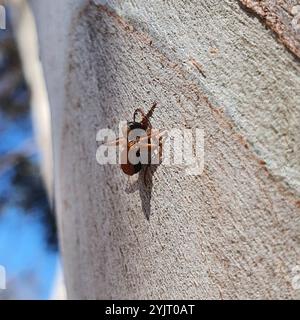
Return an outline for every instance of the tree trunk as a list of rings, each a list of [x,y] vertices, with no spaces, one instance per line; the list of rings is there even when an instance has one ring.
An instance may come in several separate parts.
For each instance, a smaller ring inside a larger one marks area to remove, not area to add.
[[[161,0],[139,1],[135,0],[53,1],[30,0],[29,4],[34,13],[42,62],[50,101],[54,158],[55,196],[67,289],[70,298],[88,299],[131,298],[195,298],[199,299],[266,298],[299,298],[299,285],[294,281],[300,263],[299,240],[300,176],[299,145],[300,119],[299,8],[296,1],[197,0],[191,1]],[[99,129],[108,127],[117,131],[120,120],[131,120],[134,109],[141,107],[147,112],[154,100],[159,103],[151,121],[156,128],[201,128],[205,134],[205,170],[200,176],[188,176],[177,166],[160,166],[150,174],[152,181],[145,184],[142,173],[135,182],[129,181],[117,165],[99,165],[96,161],[96,134]]]

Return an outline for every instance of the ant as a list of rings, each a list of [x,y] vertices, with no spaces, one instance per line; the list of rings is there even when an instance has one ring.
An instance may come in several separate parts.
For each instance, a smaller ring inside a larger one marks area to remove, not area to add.
[[[155,154],[154,152],[158,147],[159,163],[161,163],[162,157],[162,150],[163,138],[166,134],[166,131],[161,131],[153,128],[149,119],[152,115],[158,103],[154,102],[150,110],[146,115],[141,108],[135,109],[133,116],[133,121],[128,121],[126,127],[122,129],[124,137],[116,139],[115,141],[107,142],[106,145],[117,145],[121,147],[121,151],[120,155],[122,160],[121,169],[126,175],[131,176],[140,172],[144,165],[140,162],[133,164],[128,160],[128,154],[132,152],[138,157],[140,157],[142,151],[147,151],[148,159],[145,170],[144,177],[144,182],[151,162],[151,160]],[[134,132],[143,133],[139,136],[132,134]],[[139,113],[141,117],[141,121],[136,120]]]

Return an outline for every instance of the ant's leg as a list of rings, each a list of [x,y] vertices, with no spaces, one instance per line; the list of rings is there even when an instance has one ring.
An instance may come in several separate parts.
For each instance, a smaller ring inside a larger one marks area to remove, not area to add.
[[[125,145],[127,144],[127,140],[124,138],[119,138],[113,141],[109,141],[105,143],[103,144],[107,146],[112,146]]]
[[[145,141],[153,139],[153,141],[159,141],[159,139],[167,135],[167,131],[165,130],[161,132],[157,129],[154,129],[150,131],[149,135],[140,137],[139,142],[147,142]],[[158,143],[157,144],[158,146]]]
[[[155,109],[156,109],[158,103],[155,101],[152,105],[151,109],[149,111],[146,115],[145,118],[147,121],[147,123],[146,123],[149,128],[150,128],[151,130],[152,126],[149,119],[151,118],[153,114]]]
[[[147,150],[147,151],[156,149],[158,146],[157,144],[143,143],[138,143],[134,145],[129,149],[129,150],[133,152],[137,152],[139,150]]]
[[[148,151],[149,159],[149,163],[155,154],[156,157],[155,151],[158,149],[159,162],[159,164],[162,157],[162,153],[163,141],[167,134],[167,131],[159,132],[159,130],[155,130],[152,135],[148,136],[140,138],[140,139],[137,143],[132,146],[134,152],[138,151],[139,149],[143,151],[144,150]]]
[[[148,119],[152,117],[153,113],[156,108],[158,103],[155,101],[152,106],[150,110],[149,111],[146,116]]]
[[[138,143],[140,144],[136,144],[135,147],[137,149],[147,149],[151,148],[155,149],[159,147],[159,145],[158,144],[144,143]]]
[[[125,125],[122,129],[122,131],[123,137],[118,137],[116,140],[112,141],[108,141],[103,145],[110,146],[127,145],[127,128]]]
[[[152,126],[149,120],[148,115],[147,116],[141,108],[139,108],[135,110],[133,118],[134,122],[136,122],[136,117],[138,113],[140,113],[142,118],[141,121],[142,126],[146,128],[152,128]]]
[[[141,123],[144,127],[149,128],[151,129],[152,127],[150,120],[149,120],[152,115],[154,111],[157,106],[157,102],[154,102],[151,108],[147,114],[145,114],[143,110],[140,108],[139,108],[135,110],[133,118],[134,122],[136,122],[136,117],[138,113],[140,113],[142,117]]]

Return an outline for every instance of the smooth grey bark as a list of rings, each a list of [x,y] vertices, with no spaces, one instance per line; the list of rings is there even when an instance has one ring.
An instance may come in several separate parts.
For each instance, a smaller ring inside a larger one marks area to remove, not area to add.
[[[123,298],[299,298],[299,291],[293,280],[300,261],[299,248],[300,169],[299,152],[300,98],[300,67],[296,49],[299,45],[299,32],[290,28],[285,16],[281,23],[288,26],[283,40],[276,28],[266,29],[264,21],[244,8],[252,9],[250,1],[217,0],[195,1],[66,1],[30,1],[39,36],[40,53],[49,95],[53,130],[55,194],[66,280],[69,297],[84,299]],[[155,99],[160,103],[152,122],[159,128],[202,128],[205,132],[205,171],[200,177],[185,176],[180,167],[159,167],[152,175],[152,182],[146,186],[141,175],[135,183],[130,183],[117,166],[99,166],[95,158],[97,146],[95,137],[98,129],[109,127],[117,130],[119,120],[130,119],[135,108],[140,106],[147,110]],[[293,12],[297,1],[280,1]],[[277,14],[280,4],[264,1]],[[295,15],[291,14],[291,25],[295,29]],[[287,45],[290,38],[295,47]]]

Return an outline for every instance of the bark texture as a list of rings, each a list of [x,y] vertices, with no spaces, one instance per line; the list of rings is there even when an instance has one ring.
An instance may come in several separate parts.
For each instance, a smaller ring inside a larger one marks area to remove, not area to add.
[[[269,28],[273,30],[283,44],[295,54],[300,59],[300,44],[299,40],[300,36],[300,4],[299,0],[284,0],[286,1],[278,0],[240,0],[243,5],[257,14],[266,24]]]
[[[300,125],[299,91],[300,87],[299,36],[283,18],[281,25],[286,26],[280,37],[284,43],[278,42],[272,30],[264,28],[266,23],[244,9],[251,1],[216,0],[196,1],[117,1],[44,1],[30,0],[39,33],[40,51],[46,79],[52,116],[55,172],[55,191],[65,272],[69,298],[111,298],[299,298],[299,291],[293,284],[293,271],[300,263],[299,241],[300,183],[299,139]],[[130,184],[117,166],[98,166],[95,157],[97,146],[95,137],[98,129],[109,127],[117,130],[119,120],[131,119],[134,109],[139,106],[147,110],[155,99],[160,104],[153,117],[153,124],[160,128],[202,128],[205,132],[205,171],[200,177],[185,176],[180,167],[160,167],[152,174],[151,183],[145,187],[142,176]],[[279,10],[272,1],[254,1],[267,3],[268,8],[281,21]],[[280,1],[289,5],[293,1]]]

